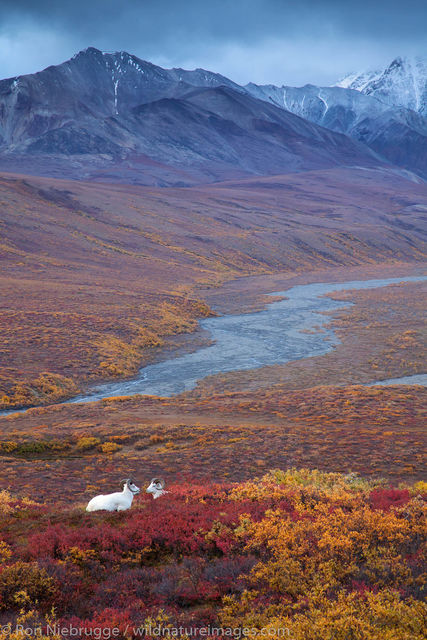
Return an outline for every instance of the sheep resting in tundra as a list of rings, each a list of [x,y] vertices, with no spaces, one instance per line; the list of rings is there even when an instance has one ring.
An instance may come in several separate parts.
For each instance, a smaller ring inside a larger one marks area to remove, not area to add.
[[[129,509],[131,507],[134,496],[140,492],[140,489],[136,486],[131,478],[129,478],[122,481],[121,485],[123,488],[121,492],[117,492],[105,495],[99,495],[91,499],[86,507],[86,511],[95,511],[99,510],[114,511],[121,511]]]

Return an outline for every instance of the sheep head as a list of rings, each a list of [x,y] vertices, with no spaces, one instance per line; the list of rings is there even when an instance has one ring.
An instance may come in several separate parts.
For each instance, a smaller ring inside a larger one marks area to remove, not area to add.
[[[167,493],[164,488],[165,486],[165,481],[161,478],[153,478],[151,481],[150,485],[147,487],[146,492],[148,493],[152,493],[154,499],[155,499]]]
[[[120,485],[124,491],[125,487],[126,487],[134,494],[138,494],[140,491],[139,487],[136,486],[132,479],[133,478],[128,478],[121,481]]]

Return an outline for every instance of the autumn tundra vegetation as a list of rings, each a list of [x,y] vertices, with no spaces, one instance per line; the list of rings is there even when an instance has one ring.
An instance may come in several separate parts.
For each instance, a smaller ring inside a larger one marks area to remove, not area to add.
[[[0,495],[0,606],[0,640],[21,639],[19,628],[38,629],[41,638],[51,629],[71,628],[106,637],[135,638],[144,630],[147,638],[155,638],[160,628],[164,637],[218,637],[217,628],[228,637],[240,637],[243,630],[252,637],[288,637],[300,640],[327,638],[341,640],[422,640],[425,636],[427,609],[425,605],[427,484],[421,481],[392,488],[382,481],[365,479],[356,474],[340,474],[293,468],[274,471],[241,483],[179,483],[171,486],[171,492],[154,502],[145,492],[136,497],[132,509],[117,513],[86,513],[79,503],[60,509],[3,491]]]
[[[358,275],[387,273],[393,275],[418,273],[426,252],[422,228],[423,209],[413,206],[425,200],[425,187],[393,174],[342,168],[184,188],[157,188],[72,181],[7,174],[0,176],[1,238],[1,292],[5,303],[0,316],[0,408],[51,404],[76,394],[81,388],[101,380],[134,376],[140,366],[156,357],[158,350],[183,346],[178,337],[196,332],[198,320],[214,313],[214,308],[228,302],[220,286],[237,279],[248,284],[248,277],[264,278],[262,293],[282,290],[311,273],[311,280],[334,281],[340,269],[362,268]],[[251,284],[239,307],[240,312],[250,309]],[[185,344],[198,344],[199,335]],[[340,279],[352,278],[349,272]]]
[[[425,637],[426,539],[427,484],[423,479],[426,458],[425,419],[425,390],[421,387],[318,387],[291,391],[280,384],[265,390],[229,392],[208,397],[120,397],[92,403],[42,407],[1,417],[1,483],[9,488],[0,493],[0,622],[4,630],[0,640],[22,640],[19,628],[40,629],[39,635],[64,637],[58,629],[81,629],[87,634],[128,639],[142,635],[154,639],[159,633],[185,638],[183,627],[197,637],[218,637],[216,629],[238,639],[246,628],[255,637],[281,637],[340,640],[420,640]],[[120,512],[85,512],[86,501],[97,493],[106,493],[128,471],[141,483],[144,469],[162,470],[170,481],[169,492],[156,501],[144,492],[134,498],[131,509]]]
[[[420,227],[426,187],[392,175],[342,168],[188,188],[156,188],[79,182],[6,174],[0,178],[2,292],[4,303],[0,319],[0,409],[12,412],[0,416],[0,640],[22,640],[24,629],[60,639],[74,628],[94,637],[151,638],[163,634],[198,637],[240,637],[246,628],[254,637],[289,637],[301,640],[422,640],[426,629],[425,589],[426,481],[425,389],[416,386],[374,387],[364,385],[380,379],[424,372],[425,331],[421,283],[395,285],[378,290],[333,294],[349,304],[327,319],[341,342],[329,354],[256,370],[232,372],[203,379],[193,391],[170,398],[151,396],[115,397],[85,404],[60,403],[97,382],[134,376],[142,365],[207,344],[210,338],[198,329],[198,321],[215,313],[241,313],[267,304],[266,293],[309,282],[328,282],[422,274],[425,246]],[[150,477],[166,477],[168,490],[158,501],[142,490],[125,511],[85,511],[93,496],[109,496],[122,478],[132,478],[144,488]]]

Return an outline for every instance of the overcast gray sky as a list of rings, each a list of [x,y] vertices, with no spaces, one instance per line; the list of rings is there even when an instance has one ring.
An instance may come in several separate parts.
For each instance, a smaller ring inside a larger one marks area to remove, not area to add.
[[[222,73],[240,83],[250,82],[301,85],[307,83],[330,84],[348,72],[384,65],[399,55],[427,55],[427,0],[275,0],[0,0],[0,78],[33,72],[65,60],[81,49],[92,46],[109,51],[124,50],[163,66],[201,67]]]

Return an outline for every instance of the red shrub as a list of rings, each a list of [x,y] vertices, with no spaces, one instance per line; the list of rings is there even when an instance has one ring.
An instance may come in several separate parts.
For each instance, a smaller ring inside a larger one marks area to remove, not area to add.
[[[369,495],[369,499],[371,506],[375,509],[379,509],[387,511],[392,507],[400,507],[405,505],[410,499],[410,492],[406,489],[394,489],[396,488],[382,489],[378,488],[373,490]]]

